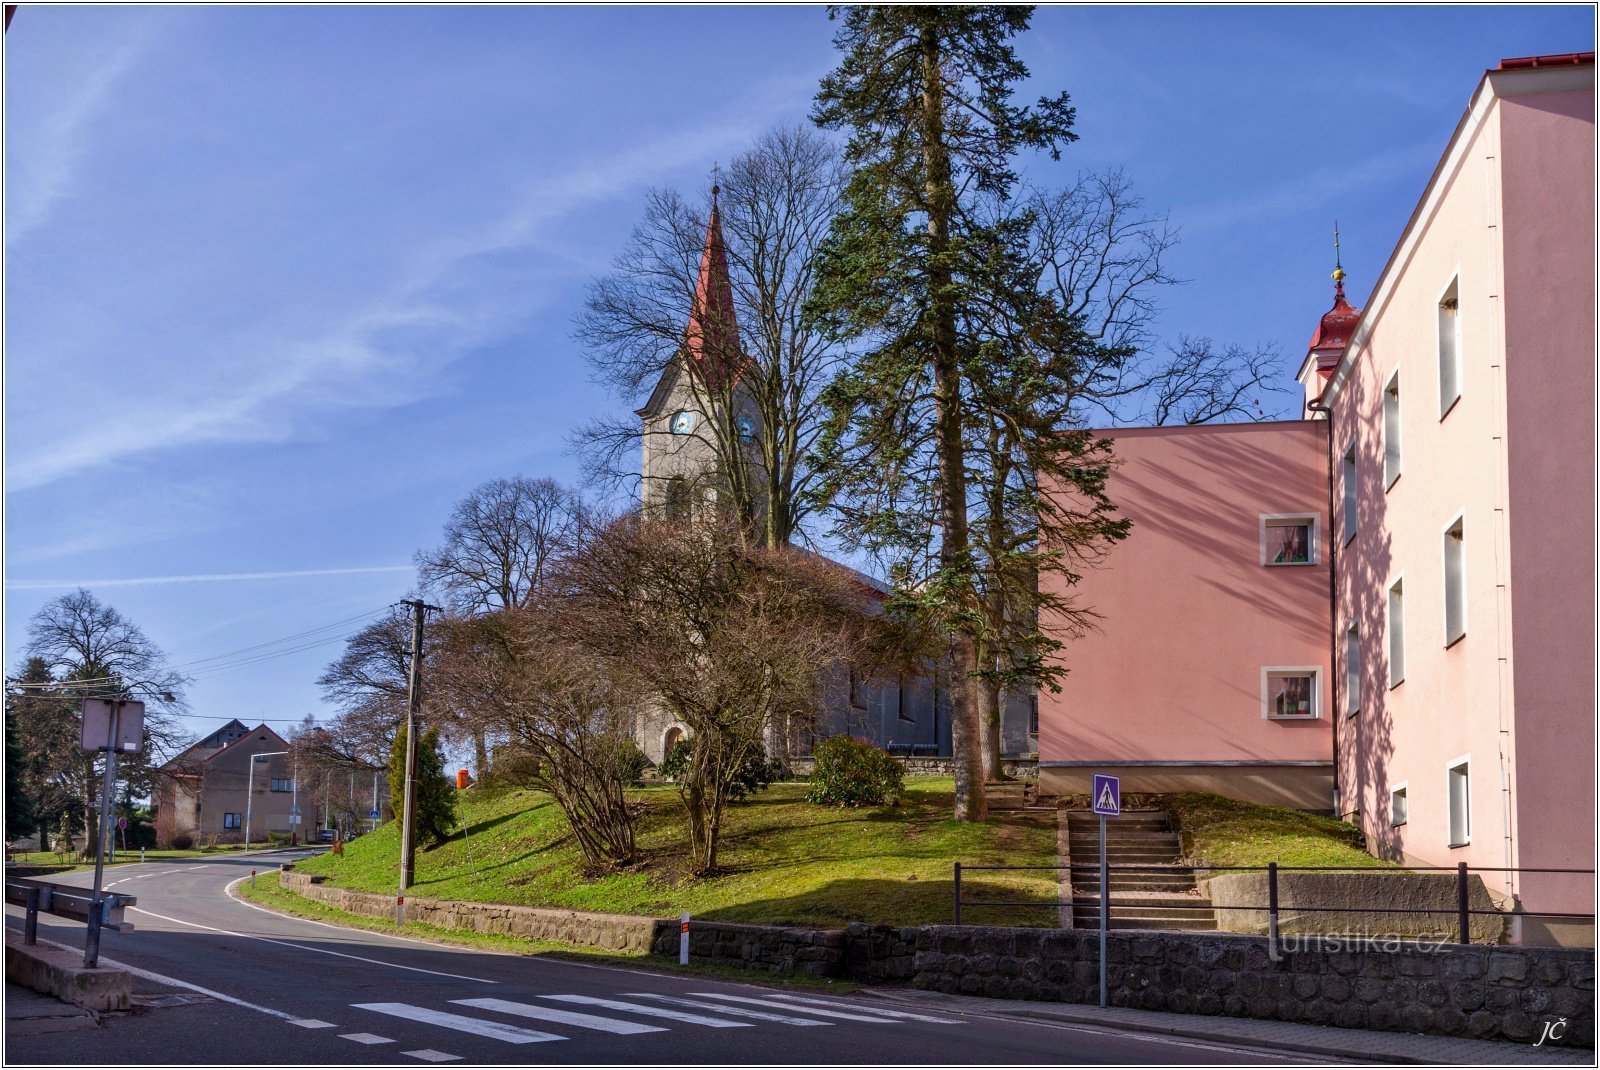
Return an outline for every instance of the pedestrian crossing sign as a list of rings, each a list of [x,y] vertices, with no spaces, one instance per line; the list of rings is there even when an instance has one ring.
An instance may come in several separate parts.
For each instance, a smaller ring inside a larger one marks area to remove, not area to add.
[[[1120,782],[1117,776],[1095,773],[1092,778],[1091,796],[1093,813],[1103,816],[1118,816],[1120,812]]]

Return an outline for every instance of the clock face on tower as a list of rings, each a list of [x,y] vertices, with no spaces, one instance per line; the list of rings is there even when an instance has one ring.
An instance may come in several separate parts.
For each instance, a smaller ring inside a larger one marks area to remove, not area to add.
[[[748,442],[753,439],[755,431],[753,421],[747,417],[740,417],[736,423],[737,432],[741,441]]]
[[[692,411],[682,410],[673,415],[670,422],[670,429],[673,434],[680,435],[689,434],[695,427],[695,415]]]

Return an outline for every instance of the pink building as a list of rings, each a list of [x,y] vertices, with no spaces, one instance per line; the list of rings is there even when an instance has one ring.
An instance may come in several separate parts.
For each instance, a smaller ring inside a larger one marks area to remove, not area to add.
[[[1334,307],[1321,321],[1300,371],[1310,419],[1289,424],[1112,431],[1122,463],[1109,492],[1134,523],[1134,533],[1076,593],[1104,616],[1101,634],[1072,644],[1064,694],[1041,696],[1041,782],[1072,790],[1094,769],[1129,773],[1124,790],[1199,786],[1241,797],[1329,808],[1361,826],[1374,853],[1422,864],[1508,869],[1593,869],[1595,678],[1595,219],[1594,62],[1592,54],[1507,60],[1484,76],[1363,311],[1346,303],[1340,270]],[[1592,911],[1593,875],[1483,872],[1484,881],[1521,911]],[[1272,528],[1313,513],[1304,564],[1272,564],[1268,557],[1297,537]],[[1524,938],[1559,925],[1526,918]]]

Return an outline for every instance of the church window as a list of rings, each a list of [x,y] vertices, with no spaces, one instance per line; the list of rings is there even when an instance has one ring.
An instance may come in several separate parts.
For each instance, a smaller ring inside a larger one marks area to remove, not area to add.
[[[665,497],[665,512],[668,520],[684,520],[689,517],[691,504],[691,492],[687,479],[682,476],[673,476],[668,480]]]

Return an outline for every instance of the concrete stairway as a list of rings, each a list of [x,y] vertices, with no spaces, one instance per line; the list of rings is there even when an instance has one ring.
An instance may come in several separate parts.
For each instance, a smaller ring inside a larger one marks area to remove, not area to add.
[[[1107,859],[1110,866],[1110,928],[1119,929],[1215,930],[1216,925],[1211,903],[1196,892],[1193,868],[1126,872],[1115,869],[1119,865],[1170,865],[1176,862],[1182,848],[1163,811],[1125,811],[1121,816],[1107,819]],[[1091,811],[1068,811],[1068,846],[1073,864],[1094,867],[1098,861],[1098,819]],[[1098,928],[1099,920],[1098,871],[1090,868],[1074,870],[1072,879],[1073,927]]]

